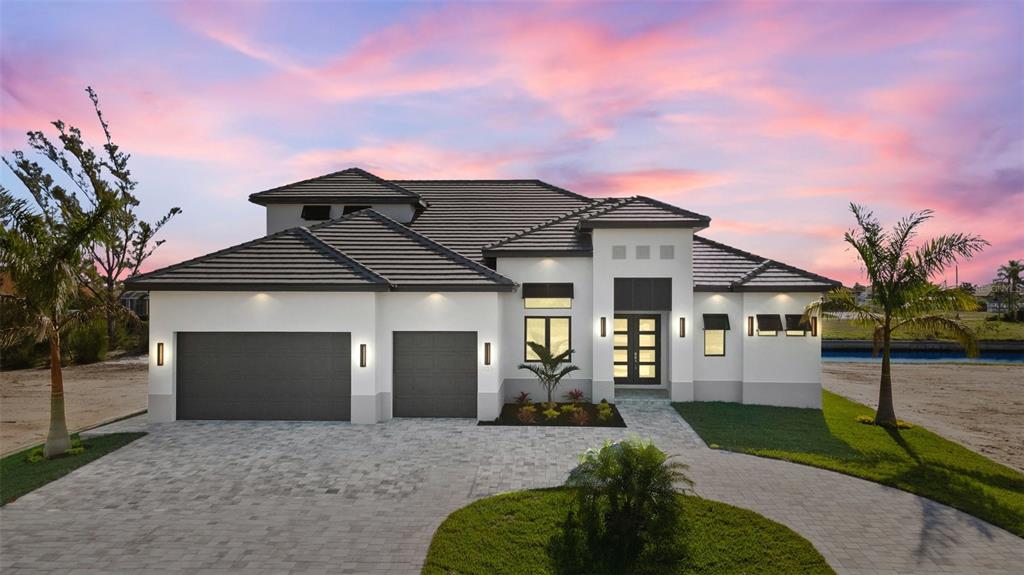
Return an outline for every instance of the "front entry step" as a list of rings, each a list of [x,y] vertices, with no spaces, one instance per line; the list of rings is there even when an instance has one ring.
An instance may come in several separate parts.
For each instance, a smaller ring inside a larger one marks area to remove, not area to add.
[[[615,390],[615,402],[647,402],[670,403],[671,398],[669,389],[645,389],[625,388],[617,386]]]

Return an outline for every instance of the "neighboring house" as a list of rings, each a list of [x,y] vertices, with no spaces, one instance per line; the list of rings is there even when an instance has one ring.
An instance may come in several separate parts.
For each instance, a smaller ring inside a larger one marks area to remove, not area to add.
[[[974,295],[980,302],[984,304],[986,311],[994,313],[1005,313],[1009,311],[1008,302],[1008,289],[1005,284],[993,283],[979,286],[975,289]]]
[[[801,324],[804,307],[838,282],[695,235],[710,225],[710,218],[645,197],[589,198],[537,180],[385,180],[354,168],[250,195],[250,201],[267,208],[267,236],[130,279],[128,289],[150,291],[150,417],[160,422],[178,419],[326,419],[370,423],[411,416],[496,418],[502,405],[524,389],[540,399],[540,387],[517,365],[532,359],[527,340],[539,341],[556,352],[574,349],[571,361],[582,369],[562,384],[559,393],[578,387],[595,400],[614,401],[617,390],[636,387],[668,390],[674,401],[723,401],[805,407],[820,407],[820,334],[817,319]]]
[[[149,313],[149,294],[145,291],[124,291],[120,297],[120,301],[123,306],[139,317],[144,319],[148,317]]]

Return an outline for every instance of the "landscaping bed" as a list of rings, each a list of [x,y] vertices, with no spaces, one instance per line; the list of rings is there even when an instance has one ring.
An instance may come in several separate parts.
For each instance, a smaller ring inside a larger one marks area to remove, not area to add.
[[[710,447],[789,461],[831,470],[894,487],[953,507],[1024,537],[1024,475],[918,426],[907,429],[892,429],[861,423],[857,417],[871,421],[873,409],[823,390],[823,410],[775,407],[714,402],[674,403],[674,407]]]
[[[571,491],[564,489],[550,489],[509,493],[480,500],[452,513],[435,532],[423,569],[424,574],[504,575],[519,574],[552,574],[564,572],[562,565],[578,560],[586,562],[588,557],[568,557],[573,552],[552,544],[562,533],[562,525],[573,506]],[[683,508],[680,542],[685,550],[684,557],[672,565],[639,564],[633,572],[687,574],[747,573],[751,574],[834,573],[811,543],[790,529],[751,511],[693,496],[681,496]],[[603,570],[586,571],[598,575]]]
[[[586,402],[570,402],[554,403],[553,411],[558,413],[549,412],[549,403],[518,403],[505,403],[498,418],[492,421],[481,421],[478,425],[517,426],[564,426],[587,427],[627,427],[614,404],[603,402],[597,404]]]
[[[68,454],[50,459],[42,459],[42,446],[27,449],[4,457],[0,461],[0,501],[6,504],[50,482],[57,480],[78,468],[126,445],[147,434],[139,432],[108,434],[79,441],[77,435],[73,437],[73,447]]]

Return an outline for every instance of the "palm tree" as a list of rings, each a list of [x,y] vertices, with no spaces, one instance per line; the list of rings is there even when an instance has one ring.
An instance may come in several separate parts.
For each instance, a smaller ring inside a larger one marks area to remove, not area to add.
[[[564,377],[570,373],[580,370],[576,365],[563,365],[574,351],[570,349],[554,357],[548,348],[535,342],[531,341],[526,343],[538,358],[538,363],[522,363],[517,368],[528,370],[536,375],[540,383],[547,392],[547,404],[553,404],[552,395],[553,391]]]
[[[843,312],[858,322],[873,326],[874,354],[882,353],[880,388],[875,423],[881,425],[894,425],[896,421],[892,397],[890,346],[893,333],[907,328],[922,328],[940,332],[955,338],[970,356],[977,355],[977,344],[974,332],[958,319],[948,317],[947,313],[977,309],[977,301],[960,287],[946,288],[934,284],[929,280],[960,259],[968,259],[989,244],[978,236],[960,233],[944,235],[928,240],[914,247],[912,243],[920,226],[932,217],[932,210],[914,212],[900,220],[891,231],[884,231],[874,214],[864,207],[852,203],[850,207],[856,219],[857,228],[847,232],[844,238],[856,251],[870,282],[872,292],[867,304],[858,304],[851,291],[841,287],[824,295],[822,299],[808,306],[807,316],[819,310],[827,312]]]
[[[1017,297],[1021,284],[1021,274],[1024,269],[1020,260],[1009,260],[1007,264],[999,267],[996,280],[1004,284],[1007,291],[1007,307],[1011,321],[1016,321]]]

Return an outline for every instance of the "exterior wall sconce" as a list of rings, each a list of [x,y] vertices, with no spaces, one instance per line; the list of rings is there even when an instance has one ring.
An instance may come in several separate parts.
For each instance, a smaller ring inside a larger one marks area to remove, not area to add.
[[[606,331],[607,324],[607,318],[605,317],[601,317],[600,320],[600,337],[604,338],[605,336],[606,338],[607,330]]]
[[[359,351],[359,366],[364,369],[367,365],[367,344],[360,344]]]
[[[747,321],[747,336],[754,336],[754,316],[748,316]]]
[[[811,336],[815,338],[818,334],[818,317],[811,317]]]
[[[679,317],[679,338],[686,338],[686,324],[685,317]]]
[[[164,366],[164,342],[157,342],[157,356],[156,361],[158,366]]]
[[[485,342],[484,347],[484,365],[491,365],[491,342]]]

